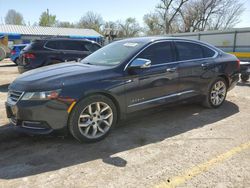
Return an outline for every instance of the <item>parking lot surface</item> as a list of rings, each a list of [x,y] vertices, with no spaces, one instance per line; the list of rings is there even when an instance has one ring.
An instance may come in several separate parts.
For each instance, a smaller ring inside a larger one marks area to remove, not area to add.
[[[80,144],[71,137],[43,136],[28,136],[14,131],[9,125],[5,114],[4,103],[6,101],[8,84],[18,76],[17,69],[14,64],[3,60],[0,64],[0,187],[121,187],[250,187],[250,83],[243,83],[239,82],[235,89],[229,92],[225,103],[220,109],[207,109],[197,104],[190,104],[174,106],[166,106],[141,112],[125,121],[118,127],[103,141],[92,144]]]

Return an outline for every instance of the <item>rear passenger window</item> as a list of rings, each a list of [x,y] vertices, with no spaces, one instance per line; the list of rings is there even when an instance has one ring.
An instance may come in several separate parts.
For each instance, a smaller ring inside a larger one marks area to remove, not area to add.
[[[60,41],[60,49],[65,50],[70,50],[81,51],[85,51],[85,49],[84,49],[79,41],[70,41],[64,40],[66,41]]]
[[[56,41],[48,41],[45,46],[48,48],[54,49],[58,49],[57,46],[58,48],[57,43]]]
[[[145,49],[137,58],[142,58],[151,60],[152,65],[162,64],[163,63],[173,62],[174,60],[174,55],[172,50],[171,43],[169,42],[161,42],[152,45]]]
[[[195,59],[203,58],[203,51],[202,46],[199,45],[194,43],[184,42],[176,42],[175,44],[177,49],[178,55],[178,59],[179,61]]]
[[[203,50],[204,58],[206,58],[213,57],[215,54],[216,53],[212,50],[204,46],[203,45]]]

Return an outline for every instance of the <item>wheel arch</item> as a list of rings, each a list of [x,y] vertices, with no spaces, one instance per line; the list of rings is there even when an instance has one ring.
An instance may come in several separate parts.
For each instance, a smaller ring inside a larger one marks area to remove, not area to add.
[[[222,78],[226,81],[227,87],[228,89],[230,85],[230,81],[228,77],[229,76],[224,75],[226,74],[222,74],[217,76]]]
[[[88,93],[84,95],[78,100],[77,99],[77,103],[85,98],[95,95],[102,95],[110,99],[114,104],[116,108],[117,112],[117,117],[118,115],[117,119],[119,120],[121,118],[122,110],[121,112],[121,107],[116,97],[109,93],[102,91],[98,91],[94,92]],[[70,113],[71,115],[71,112]]]

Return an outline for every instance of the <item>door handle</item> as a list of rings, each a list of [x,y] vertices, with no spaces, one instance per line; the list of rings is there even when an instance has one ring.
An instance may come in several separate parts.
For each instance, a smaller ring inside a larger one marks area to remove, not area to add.
[[[202,65],[201,63],[201,67],[204,69],[207,69],[209,67],[209,63],[204,63]]]
[[[175,67],[173,68],[167,68],[166,71],[171,73],[176,72],[177,68]]]

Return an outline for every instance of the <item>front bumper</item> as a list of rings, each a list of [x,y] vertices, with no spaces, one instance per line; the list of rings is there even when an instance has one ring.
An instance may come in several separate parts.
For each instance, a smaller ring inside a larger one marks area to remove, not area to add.
[[[10,122],[17,130],[28,133],[35,134],[48,134],[52,132],[67,129],[68,111],[67,113],[68,104],[60,101],[54,100],[49,101],[19,101],[15,104],[11,104],[7,102],[5,103],[7,116],[10,120]]]

